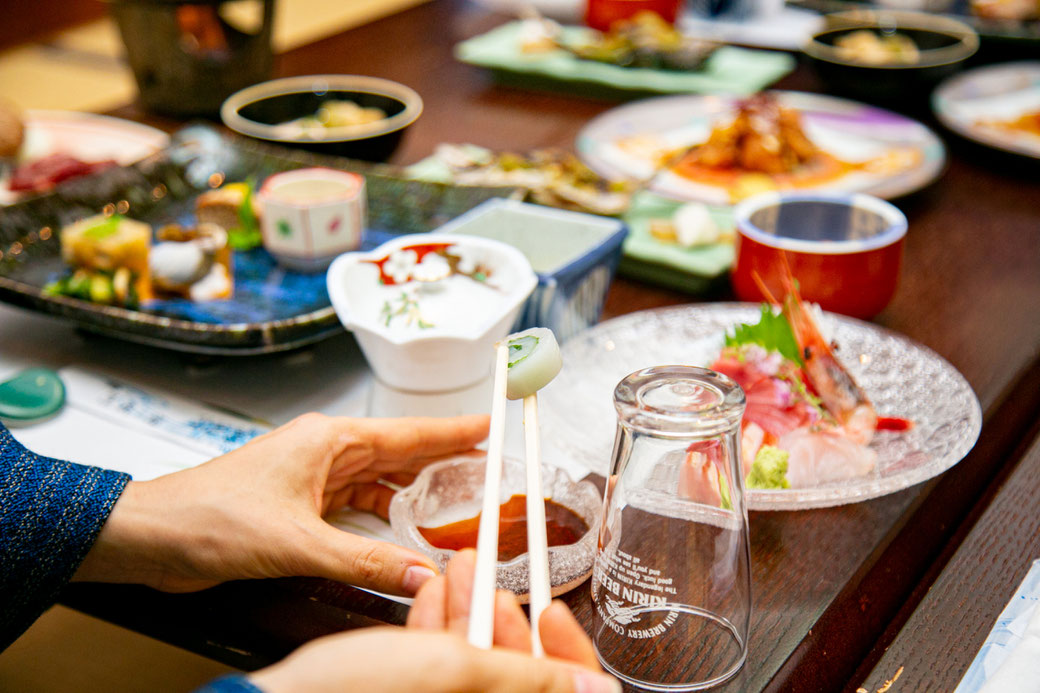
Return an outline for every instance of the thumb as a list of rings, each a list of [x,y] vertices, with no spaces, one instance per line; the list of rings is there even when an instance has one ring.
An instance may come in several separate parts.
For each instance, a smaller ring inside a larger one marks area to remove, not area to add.
[[[509,650],[493,649],[472,660],[476,664],[478,685],[469,690],[491,693],[529,693],[534,690],[543,693],[622,693],[621,683],[610,676],[558,660],[550,659],[534,659],[525,654]]]
[[[322,577],[385,593],[412,597],[424,583],[437,574],[436,566],[430,559],[418,553],[394,544],[361,537],[339,529],[319,520],[313,533],[314,541],[297,548],[305,553],[299,557],[309,568],[308,574],[318,577]]]

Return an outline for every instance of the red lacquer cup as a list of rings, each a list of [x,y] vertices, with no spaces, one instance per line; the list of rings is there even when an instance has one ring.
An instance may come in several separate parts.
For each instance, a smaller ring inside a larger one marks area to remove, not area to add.
[[[609,31],[613,23],[630,18],[640,11],[653,11],[662,17],[666,22],[674,24],[684,0],[587,0],[585,16],[585,22],[587,26],[602,31]]]
[[[778,300],[785,294],[783,278],[789,267],[804,299],[819,304],[823,309],[867,320],[882,311],[893,297],[897,286],[907,225],[906,217],[893,205],[877,198],[862,194],[767,193],[744,200],[735,210],[738,234],[736,258],[732,279],[735,292],[742,300],[756,302],[767,300],[755,279],[755,275]]]

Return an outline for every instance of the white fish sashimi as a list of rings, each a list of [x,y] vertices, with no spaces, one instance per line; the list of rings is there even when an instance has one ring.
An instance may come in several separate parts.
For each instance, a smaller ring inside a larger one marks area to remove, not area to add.
[[[798,428],[782,436],[777,446],[790,453],[788,465],[787,478],[792,488],[808,488],[868,475],[876,468],[878,454],[870,448],[856,443],[838,431],[814,431],[807,428]]]

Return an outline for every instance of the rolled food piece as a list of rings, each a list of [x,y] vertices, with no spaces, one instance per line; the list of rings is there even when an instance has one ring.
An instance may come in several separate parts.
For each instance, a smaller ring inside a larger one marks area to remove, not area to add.
[[[512,334],[506,338],[508,354],[507,399],[520,399],[533,394],[546,385],[558,374],[562,366],[562,359],[558,344],[552,331],[547,328],[536,327]]]

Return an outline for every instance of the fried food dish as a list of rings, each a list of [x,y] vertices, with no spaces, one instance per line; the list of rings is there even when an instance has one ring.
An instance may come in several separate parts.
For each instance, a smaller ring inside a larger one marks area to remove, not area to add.
[[[809,186],[839,177],[852,167],[818,148],[803,132],[798,112],[781,106],[772,95],[759,94],[740,103],[735,117],[730,121],[714,127],[707,141],[688,150],[671,168],[675,173],[690,180],[728,187],[738,199],[762,190]]]
[[[792,173],[820,156],[822,152],[804,135],[797,111],[781,107],[773,98],[763,94],[755,96],[741,103],[736,116],[731,123],[713,129],[707,142],[692,148],[676,167],[695,166],[719,169],[738,169],[743,171],[776,174]]]

